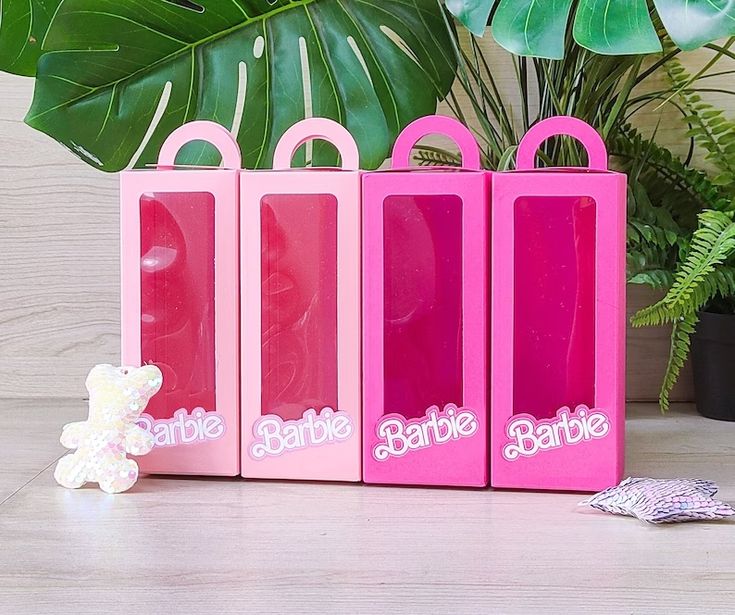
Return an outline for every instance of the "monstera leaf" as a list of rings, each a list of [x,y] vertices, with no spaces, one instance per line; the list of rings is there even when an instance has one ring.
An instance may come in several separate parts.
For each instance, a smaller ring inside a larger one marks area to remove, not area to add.
[[[446,0],[445,3],[448,10],[466,27],[474,34],[478,36],[483,35],[491,12],[495,4],[496,0]]]
[[[573,34],[576,41],[582,46],[604,54],[615,55],[622,53],[629,54],[642,54],[660,51],[662,47],[655,29],[645,0],[625,0],[613,2],[609,0],[588,0],[579,5],[574,23]]]
[[[25,122],[55,138],[96,168],[109,171],[153,163],[164,139],[178,126],[193,119],[212,119],[231,129],[241,145],[246,168],[269,167],[277,140],[292,123],[306,116],[331,117],[347,127],[359,143],[364,167],[373,168],[382,163],[400,129],[415,118],[432,112],[451,87],[456,67],[441,5],[434,0],[110,0],[64,0],[51,20],[38,66],[34,99]],[[219,156],[204,145],[187,147],[177,160],[181,163],[214,164]],[[314,144],[312,163],[320,165],[335,163],[337,157],[330,145]]]
[[[563,57],[564,37],[572,0],[549,0],[545,2],[534,0],[518,0],[513,3],[503,2],[498,6],[493,23],[493,34],[500,45],[518,55],[525,55]]]
[[[482,34],[493,9],[492,32],[499,44],[515,54],[557,59],[563,57],[564,39],[573,0],[446,0],[447,8],[473,33]],[[598,53],[614,55],[659,52],[662,47],[654,27],[647,0],[579,0],[574,18],[573,35],[578,44]],[[722,37],[735,35],[735,0],[653,0],[656,10],[670,37],[681,49],[691,50]]]
[[[26,76],[35,76],[37,62],[41,54],[41,44],[52,17],[62,0],[6,0],[0,2],[0,71]]]

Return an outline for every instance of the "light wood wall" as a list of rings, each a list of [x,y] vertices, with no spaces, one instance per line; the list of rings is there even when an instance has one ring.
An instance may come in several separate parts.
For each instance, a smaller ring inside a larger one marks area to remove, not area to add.
[[[0,74],[0,397],[79,397],[84,395],[84,377],[94,363],[119,361],[119,261],[117,177],[94,171],[50,139],[24,125],[22,120],[31,100],[33,80]],[[637,400],[655,400],[668,351],[668,333],[664,328],[628,332],[628,397]],[[486,41],[501,84],[513,96],[513,76],[504,53]],[[682,143],[676,119],[664,125],[659,134],[682,151]],[[643,288],[630,288],[629,312],[655,298]],[[692,396],[691,378],[686,372],[674,398],[688,401]],[[723,95],[716,102],[735,111],[735,104]],[[642,124],[653,127],[657,114],[649,111]],[[705,55],[693,53],[688,62],[699,66]]]

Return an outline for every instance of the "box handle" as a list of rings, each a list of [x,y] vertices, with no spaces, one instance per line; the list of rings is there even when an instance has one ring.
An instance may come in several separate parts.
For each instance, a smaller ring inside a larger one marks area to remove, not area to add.
[[[292,160],[299,147],[312,140],[325,140],[335,146],[341,156],[343,170],[359,170],[359,150],[350,132],[340,124],[328,118],[307,118],[293,125],[283,134],[276,147],[273,160],[273,170],[282,170],[291,168]]]
[[[517,170],[531,170],[535,168],[535,158],[540,147],[549,137],[564,135],[570,136],[580,141],[587,151],[589,160],[588,168],[595,170],[608,171],[608,157],[605,144],[599,133],[591,126],[582,120],[571,116],[556,116],[541,121],[534,125],[525,135],[520,142],[517,153]]]
[[[218,149],[222,157],[221,166],[227,169],[241,169],[241,155],[238,143],[229,131],[221,125],[214,122],[201,120],[187,123],[174,131],[166,140],[161,149],[158,162],[159,169],[175,167],[175,158],[182,147],[188,143],[199,140],[208,142]]]
[[[462,158],[462,167],[466,169],[477,170],[481,169],[480,151],[475,138],[471,131],[460,122],[450,117],[438,115],[433,115],[420,118],[414,121],[405,128],[399,136],[394,147],[392,157],[392,168],[406,168],[411,166],[410,159],[411,153],[415,145],[423,138],[432,134],[443,135],[450,138],[458,145]]]

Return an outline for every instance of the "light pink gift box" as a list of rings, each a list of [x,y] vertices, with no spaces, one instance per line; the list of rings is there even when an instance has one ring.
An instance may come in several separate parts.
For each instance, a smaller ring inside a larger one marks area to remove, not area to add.
[[[165,377],[161,391],[151,399],[139,423],[154,434],[155,446],[151,453],[137,460],[142,472],[153,473],[236,476],[240,472],[238,360],[238,216],[240,153],[237,143],[223,127],[209,122],[192,122],[175,131],[162,146],[157,170],[124,171],[121,176],[122,360],[124,365],[157,364]],[[174,168],[176,154],[188,141],[208,141],[221,151],[224,169]]]
[[[283,136],[275,150],[273,171],[244,171],[241,176],[242,366],[242,476],[253,478],[359,481],[361,477],[360,314],[360,181],[358,148],[348,131],[334,121],[312,117],[293,126]],[[298,148],[316,139],[331,142],[341,154],[342,169],[291,169],[291,161]]]
[[[486,401],[487,341],[486,321],[487,267],[487,209],[490,175],[480,170],[480,156],[476,140],[464,126],[449,117],[429,116],[410,124],[399,137],[393,150],[392,169],[363,176],[363,315],[364,391],[363,474],[364,482],[482,487],[487,485],[488,418]],[[462,152],[463,169],[409,169],[412,147],[429,133],[452,137]]]
[[[616,484],[622,477],[624,459],[625,279],[626,176],[609,171],[605,143],[592,127],[572,117],[556,117],[540,122],[530,130],[519,145],[517,171],[493,175],[492,232],[491,483],[493,487],[594,491]],[[554,135],[571,135],[587,148],[590,168],[535,169],[535,157],[540,144]]]

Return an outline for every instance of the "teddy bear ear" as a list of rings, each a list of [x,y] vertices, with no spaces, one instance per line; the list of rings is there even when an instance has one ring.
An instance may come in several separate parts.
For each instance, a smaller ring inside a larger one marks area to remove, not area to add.
[[[116,368],[110,364],[98,364],[91,369],[87,377],[86,382],[88,389],[91,384],[105,380],[113,379]]]

